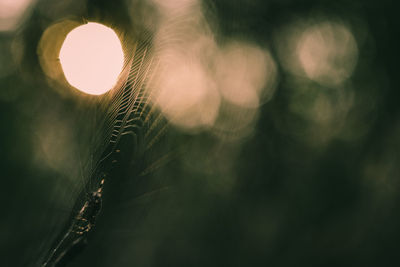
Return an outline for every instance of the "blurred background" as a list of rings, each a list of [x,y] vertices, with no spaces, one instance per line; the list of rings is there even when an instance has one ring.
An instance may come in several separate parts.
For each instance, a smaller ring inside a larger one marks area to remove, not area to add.
[[[170,123],[157,147],[148,152],[155,161],[155,167],[148,162],[146,181],[137,179],[116,190],[118,197],[109,197],[87,246],[68,266],[398,266],[397,248],[400,220],[397,209],[400,199],[400,120],[397,85],[398,14],[391,1],[231,0],[122,0],[114,1],[92,0],[0,0],[0,157],[1,179],[0,260],[2,266],[39,266],[52,243],[64,225],[95,164],[92,159],[103,133],[98,123],[108,115],[99,107],[113,105],[107,97],[89,96],[69,86],[59,67],[58,52],[67,33],[78,25],[91,20],[111,26],[123,41],[139,38],[141,32],[150,32],[159,67],[149,87],[153,96],[149,104]],[[130,45],[125,45],[124,52],[129,55]],[[129,172],[122,179],[129,179]]]

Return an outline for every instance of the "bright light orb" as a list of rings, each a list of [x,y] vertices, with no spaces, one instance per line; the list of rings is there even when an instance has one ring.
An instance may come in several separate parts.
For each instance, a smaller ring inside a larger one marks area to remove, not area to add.
[[[124,62],[124,55],[120,40],[114,31],[110,28],[98,23],[89,22],[76,28],[69,32],[61,48],[59,56],[61,65],[65,76],[70,85],[85,93],[93,95],[101,95],[113,88],[122,70]]]

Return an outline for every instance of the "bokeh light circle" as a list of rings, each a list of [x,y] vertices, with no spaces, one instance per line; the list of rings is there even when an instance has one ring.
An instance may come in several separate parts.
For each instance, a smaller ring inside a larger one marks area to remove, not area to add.
[[[91,22],[75,28],[68,34],[61,48],[59,56],[60,62],[66,79],[72,86],[83,92],[93,95],[101,95],[113,88],[116,83],[124,65],[124,54],[120,40],[115,32],[110,28],[101,24]]]

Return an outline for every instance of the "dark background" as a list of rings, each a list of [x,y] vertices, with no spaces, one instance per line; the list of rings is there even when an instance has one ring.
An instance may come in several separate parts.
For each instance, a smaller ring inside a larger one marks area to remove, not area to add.
[[[119,201],[110,199],[86,248],[70,266],[398,266],[399,214],[400,123],[397,86],[398,44],[397,10],[391,1],[304,1],[221,0],[204,4],[205,12],[214,26],[219,39],[238,37],[261,45],[269,44],[279,68],[279,83],[274,97],[260,108],[260,115],[254,132],[251,136],[236,142],[221,140],[210,134],[186,134],[174,129],[163,141],[167,147],[185,147],[186,154],[173,160],[156,172],[145,182],[137,182],[120,189],[123,196]],[[131,23],[140,26],[140,20],[132,22],[125,1],[65,1],[64,7],[57,7],[56,1],[41,0],[37,2],[23,24],[14,32],[0,33],[1,54],[0,103],[1,130],[0,134],[1,206],[0,255],[1,266],[37,266],[68,216],[77,194],[82,188],[80,175],[90,168],[90,147],[86,142],[98,129],[84,122],[90,119],[92,98],[79,99],[79,95],[61,93],[48,83],[39,65],[36,50],[43,31],[54,22],[69,16],[104,19],[129,31]],[[316,129],[314,124],[295,114],[288,108],[293,85],[289,74],[281,67],[272,38],[274,31],[294,18],[313,17],[316,13],[342,19],[351,25],[358,44],[359,56],[351,81],[355,99],[340,133],[324,142],[310,141],[307,136]],[[43,134],[40,129],[45,129],[50,147],[58,147],[43,156],[38,142]],[[12,61],[7,48],[16,39],[21,58],[17,63]],[[51,153],[58,150],[60,158]],[[160,156],[167,152],[160,149]]]

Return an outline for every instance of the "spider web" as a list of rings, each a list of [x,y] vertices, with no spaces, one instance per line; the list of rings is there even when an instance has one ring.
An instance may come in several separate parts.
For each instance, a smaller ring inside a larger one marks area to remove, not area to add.
[[[94,145],[91,161],[95,163],[89,167],[83,178],[84,185],[76,200],[71,213],[66,222],[63,230],[54,230],[59,233],[57,238],[47,244],[48,255],[40,260],[50,266],[59,261],[66,261],[63,255],[67,253],[64,248],[60,246],[60,242],[67,242],[64,237],[69,230],[77,213],[85,202],[89,193],[97,190],[101,180],[105,178],[104,209],[109,205],[113,206],[118,201],[125,202],[139,198],[132,196],[132,190],[128,193],[124,192],[123,188],[130,187],[140,188],[140,180],[145,182],[146,178],[153,173],[171,159],[172,154],[163,152],[160,157],[160,150],[166,150],[160,144],[168,124],[163,117],[150,103],[152,95],[152,85],[158,62],[151,43],[151,35],[147,33],[142,36],[136,44],[130,46],[129,42],[125,40],[125,46],[133,48],[126,57],[125,64],[119,83],[101,102],[98,108],[97,128],[99,133],[93,141]],[[138,190],[136,194],[140,197],[145,197],[153,192],[161,191],[167,189],[164,185],[151,189],[146,182],[146,186],[142,186],[142,191]]]

